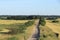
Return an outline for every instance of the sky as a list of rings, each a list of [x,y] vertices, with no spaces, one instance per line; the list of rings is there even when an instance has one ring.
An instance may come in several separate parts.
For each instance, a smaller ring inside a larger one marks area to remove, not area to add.
[[[60,1],[58,0],[0,0],[0,15],[60,15]]]

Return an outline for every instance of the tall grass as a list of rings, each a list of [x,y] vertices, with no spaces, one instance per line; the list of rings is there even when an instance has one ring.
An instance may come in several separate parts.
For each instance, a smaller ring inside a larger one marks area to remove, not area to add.
[[[11,37],[6,40],[17,40],[19,39],[15,37]]]
[[[8,32],[8,34],[15,34],[20,33],[24,33],[27,28],[28,27],[32,25],[33,25],[34,21],[29,21],[23,24],[14,24],[18,26],[10,27],[7,28],[7,29],[12,31]],[[11,24],[11,26],[12,26],[12,25]]]

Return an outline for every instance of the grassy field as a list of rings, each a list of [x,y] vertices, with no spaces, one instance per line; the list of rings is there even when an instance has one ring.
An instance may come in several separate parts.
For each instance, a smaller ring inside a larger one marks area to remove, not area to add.
[[[0,25],[3,24],[8,25],[16,23],[24,23],[28,21],[29,20],[0,20]]]
[[[22,40],[26,39],[30,36],[35,25],[34,23],[33,25],[28,27],[25,31],[25,33],[13,35],[4,34],[0,34],[0,40]],[[0,20],[0,32],[7,32],[10,31],[5,28],[13,27],[11,28],[17,27],[21,24],[25,24],[23,23],[27,22],[31,20]],[[1,31],[1,30],[2,30],[3,31]]]
[[[55,23],[52,23],[53,20],[46,20],[46,25],[44,26],[40,26],[40,40],[60,40],[60,24],[60,18],[58,19],[57,19],[59,22]],[[56,32],[58,34],[58,38],[56,34]]]
[[[56,36],[54,32],[49,28],[46,26],[40,26],[40,40],[59,40]]]
[[[0,20],[0,27],[1,25],[0,29],[2,29],[8,27],[12,27],[13,24],[13,27],[18,25],[17,24],[28,22],[28,20]]]

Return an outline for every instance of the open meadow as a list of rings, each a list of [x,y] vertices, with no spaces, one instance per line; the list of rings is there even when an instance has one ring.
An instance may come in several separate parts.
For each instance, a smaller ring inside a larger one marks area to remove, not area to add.
[[[40,40],[60,40],[60,18],[56,19],[49,20],[51,19],[47,20],[45,18],[46,23],[45,26],[40,26]]]
[[[35,25],[35,23],[33,23],[37,20],[0,20],[0,40],[27,40],[32,33],[33,31],[33,29]]]
[[[23,17],[17,16],[13,16],[15,17],[11,16],[9,17],[8,15],[7,18],[1,18],[0,21],[0,40],[60,40],[60,18],[56,17],[49,17],[51,16],[47,17],[43,17],[37,16],[38,17],[32,16],[27,16],[29,17],[25,16],[21,16]]]

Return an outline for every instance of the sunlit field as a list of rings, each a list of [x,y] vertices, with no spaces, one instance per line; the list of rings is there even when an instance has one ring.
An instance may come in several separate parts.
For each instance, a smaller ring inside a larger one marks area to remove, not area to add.
[[[40,40],[60,40],[60,18],[59,18],[55,20],[46,20],[46,25],[44,26],[40,26],[40,37],[41,35]],[[51,22],[53,21],[59,21],[57,22]]]
[[[0,31],[0,32],[9,32],[9,30],[8,29],[6,29],[7,27],[16,27],[16,26],[18,27],[17,24],[20,24],[20,23],[25,23],[25,22],[28,22],[28,20],[0,20],[0,30],[2,30],[2,31]],[[14,37],[14,36],[17,37],[17,35],[0,34],[0,40],[8,40],[7,38]],[[23,38],[23,34],[22,35],[21,34],[18,34],[21,39],[21,40],[25,38]],[[12,25],[12,24],[15,24],[15,25]],[[18,23],[16,24],[16,23]]]
[[[29,21],[33,21],[31,20],[0,20],[0,32],[2,32],[0,35],[0,40],[23,40],[28,39],[31,34],[32,34],[34,26],[35,26],[35,23],[32,25],[28,27],[27,28],[24,33],[20,33],[12,35],[10,34],[2,34],[2,33],[11,31],[6,28],[18,28],[20,25],[25,23]]]
[[[7,25],[17,23],[24,23],[28,21],[29,20],[0,20],[0,24],[4,24]]]

